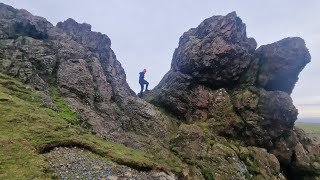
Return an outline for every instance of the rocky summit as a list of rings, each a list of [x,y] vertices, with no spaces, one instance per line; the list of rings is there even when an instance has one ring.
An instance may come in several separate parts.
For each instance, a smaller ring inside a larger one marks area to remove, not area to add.
[[[8,179],[25,178],[48,178],[46,174],[51,174],[50,178],[68,178],[72,179],[93,177],[103,179],[117,178],[150,179],[320,179],[320,146],[307,137],[304,131],[294,127],[298,112],[293,104],[290,95],[298,79],[298,75],[309,62],[311,58],[303,38],[291,37],[257,48],[256,40],[247,37],[246,26],[234,11],[226,16],[213,16],[183,34],[173,55],[171,68],[156,87],[139,98],[130,88],[126,80],[126,74],[111,47],[111,39],[106,35],[91,31],[91,25],[84,23],[79,23],[72,19],[60,22],[55,26],[42,17],[34,16],[25,10],[19,10],[0,3],[0,113],[1,134],[0,141],[0,178]],[[39,158],[44,169],[38,168],[33,171],[23,171],[22,162],[13,160],[14,156],[6,150],[15,145],[21,146],[21,151],[30,152],[29,167],[41,166],[32,158]],[[10,114],[10,107],[16,110],[27,108],[34,109],[32,114],[26,114],[29,110],[24,110],[20,113]],[[13,173],[18,165],[21,174]],[[105,164],[105,158],[113,162]],[[33,102],[38,98],[41,104]],[[70,146],[77,150],[69,150]],[[7,127],[12,127],[10,133]]]

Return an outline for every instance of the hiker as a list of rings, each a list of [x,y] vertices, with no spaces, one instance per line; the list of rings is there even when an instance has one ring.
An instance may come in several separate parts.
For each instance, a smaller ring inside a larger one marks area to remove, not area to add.
[[[147,71],[145,68],[143,71],[139,73],[139,83],[141,87],[140,96],[141,97],[142,97],[142,93],[144,88],[145,83],[146,85],[146,91],[148,91],[148,87],[149,83],[144,79],[144,76]]]

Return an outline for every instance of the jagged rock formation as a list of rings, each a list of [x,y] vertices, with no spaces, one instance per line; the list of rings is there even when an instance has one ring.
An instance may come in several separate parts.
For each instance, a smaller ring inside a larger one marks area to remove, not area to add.
[[[44,106],[58,111],[53,102],[53,89],[57,88],[72,109],[79,114],[79,123],[91,129],[99,136],[138,149],[168,156],[173,152],[184,162],[180,165],[185,168],[179,177],[195,179],[222,179],[226,177],[233,179],[287,179],[292,175],[298,177],[320,177],[320,147],[307,138],[301,130],[293,128],[298,113],[292,102],[290,94],[298,78],[299,73],[310,60],[310,56],[302,38],[288,38],[269,45],[262,46],[256,50],[257,44],[253,38],[247,38],[245,25],[234,12],[224,16],[214,16],[205,20],[196,28],[191,29],[180,38],[179,46],[174,53],[171,68],[157,87],[146,95],[145,100],[138,98],[127,84],[125,72],[111,48],[111,42],[107,35],[91,31],[90,24],[80,24],[71,19],[61,22],[54,26],[43,18],[34,16],[25,10],[18,10],[0,3],[0,71],[15,77],[32,86],[42,94]],[[161,107],[162,111],[153,105]]]
[[[255,40],[246,36],[245,25],[234,12],[224,16],[214,16],[205,20],[196,28],[191,29],[180,37],[179,46],[174,53],[170,70],[155,89],[148,93],[145,99],[152,103],[165,109],[187,123],[196,124],[200,122],[205,124],[209,135],[203,135],[198,129],[196,135],[184,137],[185,131],[179,134],[184,138],[173,139],[173,149],[180,149],[176,153],[184,157],[196,157],[193,161],[201,167],[203,162],[212,168],[220,166],[221,162],[210,166],[210,162],[217,162],[210,152],[215,150],[207,147],[207,143],[203,143],[202,139],[209,138],[214,134],[242,141],[247,145],[264,148],[277,157],[284,168],[295,168],[291,173],[319,176],[320,171],[319,166],[319,147],[303,140],[306,136],[300,136],[300,131],[293,129],[298,112],[292,103],[290,95],[298,78],[300,72],[310,60],[310,55],[302,38],[287,38],[272,44],[262,46],[256,50],[256,44]],[[206,149],[205,153],[199,149],[189,150],[184,142],[197,145],[191,147],[200,147]],[[303,152],[303,159],[307,161],[304,168],[298,157]],[[186,131],[197,129],[194,127]],[[212,175],[218,178],[220,175]],[[205,160],[210,157],[210,161]],[[299,167],[295,165],[297,162]]]
[[[36,89],[42,91],[45,101],[45,105],[54,109],[52,102],[50,88],[53,87],[58,87],[63,97],[65,97],[71,106],[80,116],[80,120],[90,126],[97,135],[115,141],[140,149],[148,148],[146,146],[154,148],[158,147],[162,148],[162,142],[167,140],[169,129],[172,125],[168,118],[150,104],[136,97],[134,93],[127,84],[125,72],[120,64],[111,48],[111,42],[108,36],[95,32],[91,32],[91,26],[87,24],[80,24],[71,19],[58,23],[56,27],[43,18],[34,16],[25,10],[17,10],[1,3],[0,8],[1,12],[0,17],[0,71],[21,79],[23,82],[32,84]]]

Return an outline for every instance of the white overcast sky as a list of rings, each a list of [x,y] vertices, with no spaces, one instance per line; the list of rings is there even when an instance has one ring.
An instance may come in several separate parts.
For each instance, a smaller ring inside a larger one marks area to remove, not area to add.
[[[179,37],[190,28],[198,26],[204,19],[216,15],[225,15],[234,10],[247,26],[247,33],[249,37],[254,37],[260,46],[274,42],[286,37],[298,36],[304,39],[313,59],[303,71],[292,95],[295,104],[299,110],[300,118],[320,117],[320,20],[320,0],[267,0],[263,1],[251,0],[132,0],[35,0],[0,0],[4,3],[20,9],[25,9],[35,15],[42,16],[55,25],[57,22],[72,18],[79,22],[85,22],[92,25],[92,30],[106,34],[111,38],[112,48],[125,70],[129,84],[134,91],[139,91],[138,74],[143,68],[147,68],[146,80],[150,82],[151,88],[158,84],[165,73],[169,70],[174,49],[178,46]]]

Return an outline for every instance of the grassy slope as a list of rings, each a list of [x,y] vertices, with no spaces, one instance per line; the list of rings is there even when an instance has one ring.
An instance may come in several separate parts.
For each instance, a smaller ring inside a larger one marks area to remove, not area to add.
[[[146,168],[160,167],[179,170],[176,160],[167,160],[128,148],[122,145],[103,140],[91,134],[86,130],[74,124],[76,115],[67,108],[62,99],[56,99],[56,105],[62,109],[59,113],[46,108],[41,107],[41,99],[37,93],[14,79],[0,73],[0,179],[51,179],[54,175],[44,157],[39,152],[56,146],[73,145],[84,147],[99,155],[121,164],[126,164],[133,167]]]
[[[295,126],[300,128],[304,130],[305,132],[315,134],[320,134],[320,124],[316,123],[296,123]]]

